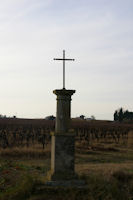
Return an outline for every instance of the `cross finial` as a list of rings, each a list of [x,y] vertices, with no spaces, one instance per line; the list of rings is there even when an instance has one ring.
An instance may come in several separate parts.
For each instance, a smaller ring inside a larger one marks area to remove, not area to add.
[[[65,61],[74,61],[76,59],[66,59],[65,56],[65,50],[63,50],[63,58],[54,58],[54,60],[62,60],[63,62],[63,89],[65,89]]]

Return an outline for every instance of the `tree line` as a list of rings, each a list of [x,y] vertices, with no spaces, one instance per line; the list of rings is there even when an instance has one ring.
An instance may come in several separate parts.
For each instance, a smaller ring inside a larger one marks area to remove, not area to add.
[[[118,122],[127,121],[132,121],[133,119],[133,112],[127,111],[129,110],[124,111],[123,108],[121,108],[117,110],[114,112],[114,121],[120,121]]]

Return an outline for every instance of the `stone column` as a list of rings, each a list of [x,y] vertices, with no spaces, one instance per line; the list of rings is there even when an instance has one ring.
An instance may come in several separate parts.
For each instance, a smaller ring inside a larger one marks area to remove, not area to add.
[[[60,134],[65,133],[67,133],[69,130],[70,126],[71,110],[71,97],[75,92],[75,90],[69,90],[63,89],[61,90],[54,90],[53,92],[56,96],[57,94],[57,104],[56,117],[56,121],[55,132]]]
[[[64,180],[70,180],[75,178],[76,177],[74,169],[74,161],[75,155],[74,157],[75,141],[75,134],[71,132],[70,131],[71,110],[71,97],[75,92],[75,90],[70,90],[62,89],[60,90],[54,90],[53,93],[58,96],[57,97],[57,103],[56,120],[55,131],[52,135],[51,154],[51,172],[52,172],[51,176],[51,180],[55,181]]]

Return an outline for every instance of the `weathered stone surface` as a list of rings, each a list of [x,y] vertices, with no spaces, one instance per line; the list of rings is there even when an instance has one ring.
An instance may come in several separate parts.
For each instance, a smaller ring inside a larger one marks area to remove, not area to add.
[[[75,93],[75,90],[69,90],[64,89],[60,90],[54,90],[53,93],[57,95],[57,104],[56,119],[55,132],[58,133],[67,133],[69,130],[70,126],[71,110],[71,95]]]
[[[52,179],[69,179],[75,176],[74,169],[74,162],[75,156],[74,158],[75,144],[75,138],[74,136],[69,134],[65,135],[56,135],[52,136],[51,154],[51,170],[53,174]]]
[[[74,187],[78,188],[76,187],[81,188],[87,188],[87,186],[84,180],[80,180],[74,179],[76,180],[69,180],[61,181],[63,180],[59,181],[61,180],[55,181],[48,181],[44,184],[47,186],[62,187]]]
[[[71,113],[71,97],[75,92],[75,90],[69,90],[63,89],[61,90],[54,90],[53,93],[57,95],[57,103],[56,122],[55,133],[52,134],[51,155],[51,171],[47,174],[48,176],[48,180],[52,180],[51,184],[56,183],[52,181],[57,181],[60,185],[60,181],[76,180],[78,176],[75,173],[74,165],[75,157],[75,134],[69,131],[70,127]]]

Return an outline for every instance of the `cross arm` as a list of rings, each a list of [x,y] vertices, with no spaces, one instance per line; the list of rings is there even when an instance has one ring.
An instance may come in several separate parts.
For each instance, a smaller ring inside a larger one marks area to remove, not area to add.
[[[58,58],[54,58],[54,60],[62,60],[71,61],[75,61],[75,59],[65,59],[67,58],[64,59],[60,58],[62,59]]]

